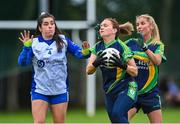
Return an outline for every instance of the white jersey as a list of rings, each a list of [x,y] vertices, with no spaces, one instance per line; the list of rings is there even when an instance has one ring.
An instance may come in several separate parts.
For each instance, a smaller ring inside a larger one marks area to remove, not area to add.
[[[34,38],[33,41],[32,46],[32,50],[34,55],[32,59],[32,62],[34,70],[34,81],[32,85],[34,85],[34,91],[41,94],[48,95],[56,95],[61,94],[67,92],[67,83],[66,85],[67,77],[67,60],[66,56],[67,46],[67,42],[64,35],[60,35],[60,36],[63,40],[65,44],[61,51],[58,52],[55,40],[52,44],[48,45],[46,42],[42,42],[37,39],[39,38]]]

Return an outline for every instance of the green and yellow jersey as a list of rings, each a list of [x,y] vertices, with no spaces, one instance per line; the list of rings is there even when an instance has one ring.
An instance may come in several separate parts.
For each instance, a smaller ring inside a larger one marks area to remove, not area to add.
[[[107,68],[103,66],[100,66],[101,72],[102,70],[103,82],[103,87],[106,93],[118,92],[118,91],[122,90],[127,86],[129,81],[134,81],[134,80],[127,72],[126,74],[126,70],[124,70],[118,67],[112,68]],[[127,47],[128,46],[119,39],[117,39],[107,44],[102,41],[96,43],[91,50],[92,54],[98,55],[97,54],[97,53],[104,50],[108,48],[114,48],[118,50],[122,56],[122,58],[123,62],[127,62],[128,60],[133,58],[133,54],[131,50]]]
[[[136,41],[138,39],[135,39],[131,38],[125,42],[128,47],[132,50],[134,54],[134,58],[137,66],[138,68],[138,75],[135,79],[138,85],[138,94],[143,94],[148,92],[156,86],[158,82],[159,67],[151,62],[147,54],[144,52],[142,50],[138,45]],[[166,58],[164,52],[164,44],[160,43],[152,44],[151,39],[146,43],[148,47],[153,53],[158,54],[160,54],[162,58],[162,63],[166,61]]]

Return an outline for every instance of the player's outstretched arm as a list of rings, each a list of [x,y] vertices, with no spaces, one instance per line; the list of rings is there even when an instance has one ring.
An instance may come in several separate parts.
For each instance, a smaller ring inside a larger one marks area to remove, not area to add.
[[[28,65],[32,63],[32,60],[31,62],[33,54],[31,46],[32,44],[33,34],[30,39],[30,31],[28,31],[24,30],[24,33],[21,33],[19,39],[23,44],[24,46],[18,58],[18,64],[22,66],[24,66]]]
[[[68,44],[67,51],[77,58],[80,59],[89,58],[90,54],[90,47],[89,49],[90,46],[87,41],[84,41],[82,45],[83,48],[82,48],[76,44],[70,39],[66,37],[66,40]]]

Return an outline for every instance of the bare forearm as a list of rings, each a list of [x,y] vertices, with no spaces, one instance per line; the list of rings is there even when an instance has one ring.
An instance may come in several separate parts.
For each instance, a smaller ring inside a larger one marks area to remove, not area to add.
[[[146,52],[146,53],[152,62],[153,64],[160,65],[161,63],[162,58],[161,57],[159,54],[155,54],[150,50],[148,49]]]
[[[127,73],[134,77],[138,75],[138,70],[136,65],[134,59],[132,59],[128,61],[127,64],[127,70],[126,68]]]
[[[134,77],[137,76],[138,72],[137,66],[132,66],[128,65],[126,71],[127,73]]]

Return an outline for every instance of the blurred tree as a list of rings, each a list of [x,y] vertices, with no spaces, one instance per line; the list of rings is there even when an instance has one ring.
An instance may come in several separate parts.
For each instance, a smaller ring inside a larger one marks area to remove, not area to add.
[[[172,33],[171,32],[172,28],[170,24],[172,24],[172,19],[171,21],[173,6],[173,2],[175,1],[171,0],[166,0],[162,1],[161,9],[160,22],[161,30],[165,32],[161,33],[162,38],[163,38],[166,45],[168,45],[171,40]]]
[[[4,106],[0,106],[4,109],[6,109],[12,111],[17,110],[20,106],[19,107],[19,102],[18,95],[19,97],[18,90],[18,84],[23,80],[19,80],[18,76],[19,72],[19,69],[17,69],[17,61],[18,55],[21,49],[20,45],[22,44],[18,43],[19,30],[8,30],[4,29],[6,30],[0,30],[1,37],[0,48],[0,90],[2,90],[2,88],[6,88],[4,90],[6,91],[4,96],[0,98],[0,101],[5,102],[0,104]],[[39,1],[33,0],[17,0],[15,1],[7,0],[0,3],[0,13],[1,15],[0,20],[32,20],[36,19],[37,15],[37,2]],[[25,82],[23,83],[27,82],[29,81],[23,81]]]
[[[81,3],[76,2],[76,0],[75,1],[73,0],[53,0],[52,2],[51,0],[51,5],[50,9],[51,13],[55,16],[57,20],[86,20],[86,1],[82,1]]]

